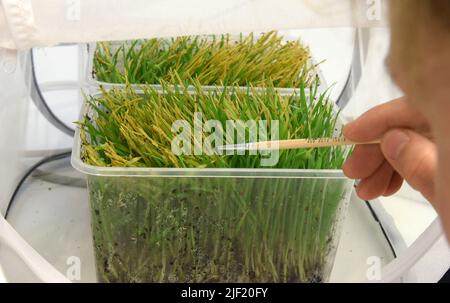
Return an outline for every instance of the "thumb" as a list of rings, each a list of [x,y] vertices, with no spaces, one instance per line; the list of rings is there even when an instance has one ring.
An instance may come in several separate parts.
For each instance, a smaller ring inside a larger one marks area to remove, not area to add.
[[[429,201],[433,201],[434,197],[434,182],[437,165],[437,150],[435,144],[425,137],[413,131],[405,129],[395,129],[386,133],[383,138],[381,144],[382,151],[388,161],[397,172],[415,189],[421,192]]]

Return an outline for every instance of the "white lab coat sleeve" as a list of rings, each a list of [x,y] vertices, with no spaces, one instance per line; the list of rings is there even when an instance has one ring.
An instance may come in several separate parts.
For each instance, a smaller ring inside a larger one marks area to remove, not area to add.
[[[36,46],[46,46],[60,43],[85,42],[104,40],[122,40],[138,38],[174,36],[197,34],[207,34],[234,33],[250,31],[263,31],[275,29],[295,29],[317,27],[356,26],[376,26],[384,21],[384,0],[361,1],[357,0],[262,0],[183,0],[0,0],[2,8],[0,15],[0,25],[8,25],[0,27],[0,47],[24,49]]]

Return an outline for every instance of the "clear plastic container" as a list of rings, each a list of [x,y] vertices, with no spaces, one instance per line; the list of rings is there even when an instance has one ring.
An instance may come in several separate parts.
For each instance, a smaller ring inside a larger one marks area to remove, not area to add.
[[[258,169],[193,169],[98,167],[85,164],[81,158],[80,134],[77,130],[72,157],[72,166],[87,176],[98,280],[102,282],[323,282],[329,279],[341,230],[341,224],[345,216],[353,184],[338,170]],[[87,112],[86,105],[80,114],[84,116]]]

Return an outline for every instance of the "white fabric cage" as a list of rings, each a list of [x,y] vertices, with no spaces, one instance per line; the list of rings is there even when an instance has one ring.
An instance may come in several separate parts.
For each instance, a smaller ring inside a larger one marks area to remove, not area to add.
[[[13,186],[26,166],[21,159],[23,131],[27,126],[24,114],[29,102],[29,82],[30,75],[28,58],[26,50],[33,47],[48,46],[66,43],[76,43],[106,40],[123,40],[139,38],[174,36],[201,34],[212,34],[289,29],[343,27],[382,27],[387,25],[386,0],[207,0],[10,0],[0,0],[0,119],[2,127],[0,141],[0,212],[4,211]],[[17,235],[0,215],[0,247],[11,248],[30,268],[33,273],[42,281],[65,281],[64,277],[56,271]],[[423,236],[422,241],[417,241],[407,254],[386,268],[385,282],[395,280],[401,272],[407,269],[438,237],[442,232],[437,220]]]
[[[176,36],[194,34],[206,34],[231,33],[250,31],[262,31],[274,29],[291,29],[346,26],[361,27],[385,25],[387,20],[384,0],[277,0],[189,0],[63,0],[2,0],[0,8],[0,47],[14,49],[24,49],[35,46],[46,46],[61,43],[107,40],[120,40],[149,37]]]

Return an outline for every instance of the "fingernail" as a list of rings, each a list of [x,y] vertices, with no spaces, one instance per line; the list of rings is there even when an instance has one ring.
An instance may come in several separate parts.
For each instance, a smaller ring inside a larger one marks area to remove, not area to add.
[[[406,132],[399,130],[395,130],[388,133],[383,139],[382,148],[385,155],[387,157],[391,160],[397,160],[400,154],[410,140],[410,138]]]

